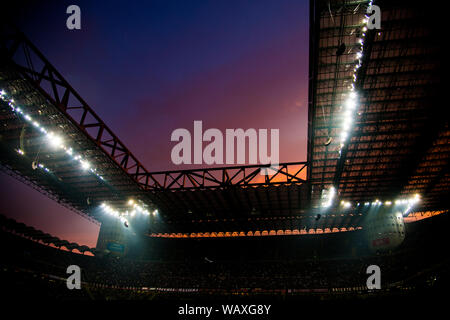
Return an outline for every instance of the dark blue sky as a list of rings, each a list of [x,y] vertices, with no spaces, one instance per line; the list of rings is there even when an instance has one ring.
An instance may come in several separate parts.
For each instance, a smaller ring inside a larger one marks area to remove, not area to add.
[[[306,160],[309,12],[308,1],[293,0],[251,1],[187,1],[42,1],[27,5],[18,5],[10,12],[24,32],[105,122],[149,170],[188,169],[184,166],[177,167],[171,163],[170,152],[174,144],[170,140],[170,133],[179,127],[193,131],[193,120],[202,120],[204,128],[271,128],[280,130],[280,160],[284,162]],[[68,240],[95,246],[98,227],[22,185],[1,174],[0,181],[2,192],[0,207],[4,214]],[[76,3],[81,9],[81,30],[67,30],[66,25],[66,7]]]

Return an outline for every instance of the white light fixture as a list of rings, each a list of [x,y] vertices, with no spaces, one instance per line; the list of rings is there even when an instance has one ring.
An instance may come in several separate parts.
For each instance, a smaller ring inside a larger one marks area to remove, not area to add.
[[[61,147],[63,143],[63,139],[59,136],[55,134],[52,132],[51,132],[47,134],[47,138],[49,141],[51,146],[57,148]]]
[[[361,66],[363,56],[364,48],[364,40],[366,35],[368,19],[369,18],[366,14],[362,20],[361,31],[362,37],[355,40],[360,44],[360,49],[355,53],[356,59],[356,63],[353,70],[352,78],[352,82],[350,88],[349,97],[344,103],[345,108],[344,113],[344,119],[342,125],[340,136],[341,141],[340,142],[339,157],[343,156],[342,155],[342,150],[345,145],[351,130],[351,123],[353,123],[353,119],[354,113],[357,108],[357,94],[355,90],[355,85],[357,81],[357,75],[358,70]],[[370,1],[369,5],[370,7],[371,3]]]
[[[42,133],[45,135],[49,142],[52,147],[57,148],[63,149],[74,161],[79,161],[81,165],[84,170],[88,170],[103,181],[105,180],[103,176],[98,173],[96,169],[91,167],[91,164],[87,160],[82,158],[81,155],[75,154],[71,148],[65,145],[62,137],[58,135],[53,132],[50,132],[45,128],[37,121],[33,119],[30,115],[23,111],[23,109],[15,105],[14,99],[9,99],[7,94],[4,90],[0,90],[0,99],[8,103],[12,111],[22,116],[25,120],[38,129]],[[49,169],[41,164],[43,169],[47,172],[51,172]]]
[[[406,211],[407,211],[411,210],[413,206],[420,202],[420,194],[416,194],[412,197],[408,198],[398,199],[394,201],[388,200],[383,202],[378,199],[374,199],[376,200],[372,202],[366,202],[365,201],[364,206],[371,206],[369,205],[378,206],[384,205],[387,206],[391,206],[394,202],[395,206],[405,206],[407,207]],[[345,207],[350,207],[351,203],[347,201],[343,200],[340,201],[341,205]]]
[[[322,207],[326,208],[331,206],[333,202],[333,201],[336,191],[333,185],[328,190],[324,189],[322,192]]]
[[[140,213],[144,215],[145,216],[149,216],[150,212],[142,206],[137,204],[134,199],[130,199],[127,203],[128,205],[132,205],[133,206],[133,210],[129,211],[127,210],[123,212],[120,212],[117,210],[108,205],[108,204],[104,202],[99,206],[108,214],[117,217],[122,218],[133,217],[137,214]],[[153,216],[155,216],[159,213],[157,209],[153,211],[152,212]]]
[[[83,170],[87,170],[90,169],[91,166],[89,162],[84,160],[81,160],[80,162],[83,169]]]

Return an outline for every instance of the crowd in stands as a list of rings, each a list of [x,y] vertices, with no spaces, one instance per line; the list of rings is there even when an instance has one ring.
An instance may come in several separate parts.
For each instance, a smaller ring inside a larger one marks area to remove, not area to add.
[[[231,292],[233,291],[290,292],[297,290],[323,290],[330,293],[334,288],[355,287],[365,287],[367,276],[366,270],[369,265],[376,264],[382,269],[382,286],[386,287],[399,282],[409,283],[420,280],[421,285],[433,285],[443,279],[448,279],[448,264],[447,255],[439,253],[443,246],[434,246],[432,251],[426,247],[436,242],[430,242],[417,246],[427,241],[419,230],[415,233],[416,237],[410,237],[398,251],[370,256],[342,258],[332,258],[311,256],[300,259],[279,259],[250,259],[246,260],[212,259],[198,254],[191,260],[180,259],[166,260],[141,260],[122,258],[114,255],[94,256],[83,255],[57,249],[30,240],[2,229],[0,233],[1,241],[5,244],[0,265],[2,284],[20,291],[21,296],[43,286],[42,296],[63,297],[69,292],[63,279],[67,278],[66,268],[70,265],[79,265],[82,271],[83,291],[70,290],[70,298],[101,299],[107,297],[114,299],[150,299],[155,295],[155,288],[163,289],[172,288],[183,289],[199,292],[219,290]]]

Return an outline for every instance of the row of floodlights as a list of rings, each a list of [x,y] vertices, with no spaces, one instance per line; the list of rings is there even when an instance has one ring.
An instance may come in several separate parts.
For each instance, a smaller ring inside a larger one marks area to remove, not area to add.
[[[158,215],[158,210],[153,210],[150,214],[150,211],[145,208],[141,205],[135,202],[134,200],[130,199],[127,204],[131,207],[131,208],[132,209],[121,212],[115,209],[106,203],[105,202],[101,204],[101,208],[108,214],[116,217],[123,218],[133,217],[137,214],[142,214],[145,216],[150,216],[151,213],[154,216]]]
[[[420,201],[420,195],[415,193],[414,197],[413,197],[406,199],[398,199],[394,201],[385,201],[383,202],[377,199],[372,202],[358,203],[356,203],[357,208],[358,207],[362,205],[367,206],[373,205],[371,206],[380,206],[382,205],[387,206],[391,206],[392,204],[399,205],[403,205],[412,206],[416,204]],[[340,202],[341,206],[345,208],[349,208],[353,206],[352,202],[347,201],[343,200]]]
[[[375,201],[371,202],[360,203],[356,203],[357,208],[362,205],[367,206],[382,206],[380,205],[391,206],[392,204],[399,205],[407,205],[409,209],[420,201],[420,195],[416,193],[413,197],[409,198],[398,199],[394,201],[387,200],[383,202],[377,199]],[[334,200],[336,196],[336,190],[334,186],[332,186],[328,189],[323,189],[322,192],[321,203],[321,207],[327,208],[333,205]],[[352,203],[348,201],[342,200],[340,203],[343,208],[349,208],[354,207]]]
[[[357,101],[358,97],[355,89],[355,85],[357,80],[357,73],[362,64],[364,41],[366,35],[368,18],[367,14],[362,22],[361,37],[357,40],[361,47],[360,51],[356,52],[356,64],[353,70],[352,78],[352,82],[351,86],[350,91],[347,95],[347,98],[344,104],[343,120],[340,138],[340,146],[339,153],[341,156],[341,151],[345,144],[347,139],[349,136],[352,125],[353,120],[353,116],[357,108]],[[370,1],[368,6],[372,6],[372,1]]]
[[[51,131],[49,131],[30,115],[24,111],[22,107],[15,105],[14,99],[10,98],[4,90],[0,90],[0,96],[1,100],[7,102],[10,107],[12,111],[21,116],[29,123],[43,134],[51,147],[55,149],[59,149],[64,150],[66,154],[70,156],[72,160],[77,161],[81,167],[84,171],[88,171],[97,176],[99,179],[104,180],[104,178],[98,173],[96,169],[92,167],[91,163],[84,158],[80,155],[74,152],[72,148],[66,145],[63,138],[59,135]],[[17,149],[18,154],[25,155],[24,151],[20,149]],[[39,164],[40,167],[46,168],[44,164]],[[51,171],[47,168],[47,172]]]

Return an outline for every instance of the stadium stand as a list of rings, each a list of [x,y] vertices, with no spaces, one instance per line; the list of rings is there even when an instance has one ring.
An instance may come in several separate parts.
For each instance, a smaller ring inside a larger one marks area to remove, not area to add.
[[[250,244],[236,239],[224,239],[221,246],[211,246],[211,240],[195,240],[196,245],[192,247],[192,240],[180,240],[180,250],[167,250],[165,255],[157,252],[151,259],[138,259],[122,258],[109,254],[89,256],[46,245],[29,237],[27,233],[19,233],[13,228],[17,223],[2,224],[1,239],[5,244],[1,266],[1,282],[8,289],[11,297],[50,297],[65,300],[95,300],[128,299],[137,300],[203,297],[213,294],[214,297],[241,296],[275,297],[279,299],[291,299],[302,296],[332,299],[338,297],[358,296],[391,295],[397,293],[436,292],[448,284],[449,261],[441,254],[445,248],[445,231],[443,226],[448,222],[448,213],[425,220],[408,224],[409,235],[401,246],[393,251],[372,255],[363,251],[345,256],[326,246],[323,236],[274,238],[268,241],[269,237],[259,239]],[[366,287],[366,267],[373,264],[380,266],[382,273],[382,289],[373,292]],[[65,282],[67,277],[66,270],[70,264],[82,267],[82,290],[68,290]],[[327,239],[344,247],[351,238],[363,236],[359,230]],[[297,242],[300,253],[293,257],[285,248],[293,248],[288,242]],[[262,248],[268,254],[257,257],[258,250],[247,257],[243,254],[251,249]],[[227,243],[239,259],[230,259],[230,252],[222,250]],[[217,248],[215,256],[205,255],[211,247]],[[314,251],[302,251],[302,244]],[[158,239],[157,247],[161,247],[163,239]],[[283,242],[288,245],[279,246]]]

